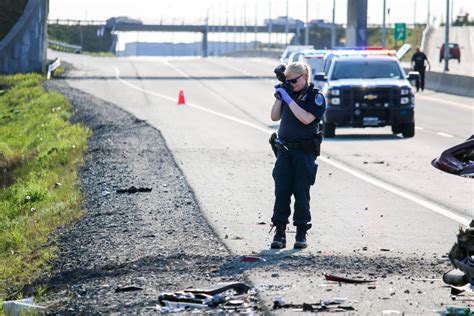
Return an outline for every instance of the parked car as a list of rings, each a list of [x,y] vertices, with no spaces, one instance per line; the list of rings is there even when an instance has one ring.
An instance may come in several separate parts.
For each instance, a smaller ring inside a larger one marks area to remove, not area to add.
[[[460,48],[458,44],[456,43],[449,43],[449,54],[448,59],[457,59],[458,61],[458,63],[460,63],[461,55]],[[442,62],[443,58],[444,60],[445,44],[443,44],[440,49],[440,53],[439,62]]]
[[[309,49],[314,49],[314,47],[309,45],[288,45],[285,50],[280,57],[280,62],[286,64],[290,63],[289,62],[289,57],[291,53],[296,52],[297,52]]]
[[[274,19],[266,19],[264,20],[265,26],[269,26],[270,24],[273,26],[285,26],[288,24],[289,27],[296,27],[301,29],[304,28],[304,22],[300,20],[291,18],[289,18],[286,16],[281,16]]]
[[[320,19],[313,19],[308,22],[308,24],[310,27],[325,28],[332,28],[333,24],[330,22],[326,20]]]

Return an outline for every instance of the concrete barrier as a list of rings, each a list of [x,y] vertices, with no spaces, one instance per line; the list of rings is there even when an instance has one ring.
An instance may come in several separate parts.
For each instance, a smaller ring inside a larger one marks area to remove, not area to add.
[[[49,0],[29,0],[24,10],[23,14],[18,21],[0,43],[0,73],[5,74],[35,72],[45,72],[46,68],[47,54],[47,18],[49,10]]]
[[[425,74],[425,89],[451,94],[469,97],[474,97],[474,77],[460,75],[441,72],[427,71]],[[404,69],[407,74],[410,71],[405,62]]]

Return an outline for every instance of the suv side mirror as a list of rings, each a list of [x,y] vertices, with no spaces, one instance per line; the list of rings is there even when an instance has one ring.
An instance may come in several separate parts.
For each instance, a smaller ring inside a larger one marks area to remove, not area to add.
[[[319,72],[314,75],[314,80],[317,81],[327,81],[327,78],[324,72]]]
[[[420,75],[418,71],[410,71],[407,76],[407,80],[412,81],[420,80],[419,79]]]

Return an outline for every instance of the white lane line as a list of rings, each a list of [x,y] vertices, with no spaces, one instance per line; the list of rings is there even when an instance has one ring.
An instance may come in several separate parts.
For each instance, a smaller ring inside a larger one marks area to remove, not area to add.
[[[455,137],[452,135],[447,133],[441,132],[437,132],[436,134],[440,136],[441,136],[449,138]]]
[[[266,128],[260,126],[246,121],[238,118],[221,113],[186,101],[186,105],[193,108],[218,116],[243,125],[251,127],[269,134],[273,133],[273,130]],[[135,85],[128,82],[120,78],[120,74],[119,69],[115,66],[116,77],[119,81],[128,86],[132,88],[151,95],[155,96],[160,97],[169,101],[176,102],[176,99],[162,94],[147,90]]]
[[[334,161],[334,159],[328,157],[320,156],[319,159],[328,164],[338,169],[348,173],[360,179],[378,187],[393,193],[401,197],[411,201],[421,206],[446,217],[455,221],[463,225],[468,226],[471,220],[457,214],[441,206],[403,190],[398,188],[393,185],[384,182],[373,177],[362,173],[340,162]],[[259,126],[255,124],[215,111],[190,103],[186,103],[186,105],[205,112],[218,116],[243,125],[250,127],[268,134],[273,133],[273,130]],[[141,88],[141,87],[134,85],[120,78],[119,68],[115,67],[116,77],[120,82],[136,90],[174,102],[176,101],[174,98]]]
[[[160,61],[164,63],[165,65],[169,66],[175,70],[179,73],[186,78],[190,79],[191,78],[190,75],[189,75],[174,65],[169,62],[168,60],[164,60],[160,59]],[[115,67],[116,69],[118,68],[116,67]]]
[[[415,129],[418,130],[424,130],[426,129],[420,126],[415,126]]]
[[[416,95],[416,98],[425,99],[427,99],[433,101],[440,104],[448,104],[452,105],[466,109],[473,111],[474,111],[474,104],[468,105],[463,104],[458,102],[451,101],[443,99],[440,97],[437,98],[428,96],[424,96]],[[472,99],[470,101],[466,101],[473,103]]]

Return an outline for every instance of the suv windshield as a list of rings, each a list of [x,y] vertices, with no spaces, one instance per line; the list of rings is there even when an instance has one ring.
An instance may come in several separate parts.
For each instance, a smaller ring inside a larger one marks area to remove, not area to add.
[[[360,79],[369,79],[384,78],[401,79],[402,75],[399,67],[396,61],[386,60],[346,60],[344,61],[336,61],[330,80],[349,79],[355,78]]]

